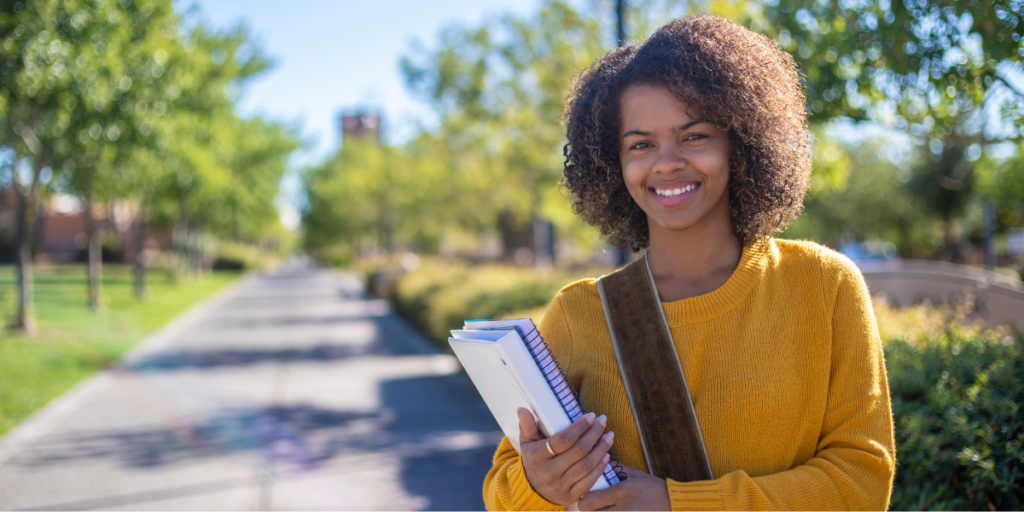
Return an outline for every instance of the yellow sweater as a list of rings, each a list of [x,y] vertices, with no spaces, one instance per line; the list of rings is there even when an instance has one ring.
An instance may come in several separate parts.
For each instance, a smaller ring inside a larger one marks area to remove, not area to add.
[[[715,480],[684,483],[667,480],[673,510],[813,509],[887,509],[895,466],[893,427],[884,359],[868,292],[858,269],[845,257],[813,243],[771,239],[745,248],[740,263],[728,281],[715,292],[663,305],[691,395]],[[639,438],[620,376],[594,278],[569,284],[556,295],[539,328],[588,410],[608,416],[607,428],[616,433],[612,454],[624,465],[647,471]],[[532,490],[521,462],[508,440],[503,438],[484,483],[484,499],[489,510],[562,510]]]

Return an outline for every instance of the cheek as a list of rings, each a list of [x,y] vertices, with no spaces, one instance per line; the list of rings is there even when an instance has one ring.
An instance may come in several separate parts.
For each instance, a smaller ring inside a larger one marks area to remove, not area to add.
[[[715,151],[708,152],[704,168],[708,170],[709,178],[716,182],[720,186],[724,188],[730,177],[731,171],[729,150],[720,148]]]
[[[643,186],[643,180],[644,174],[642,170],[642,166],[638,165],[636,162],[622,161],[621,164],[622,167],[623,179],[628,189],[635,199],[638,192]]]

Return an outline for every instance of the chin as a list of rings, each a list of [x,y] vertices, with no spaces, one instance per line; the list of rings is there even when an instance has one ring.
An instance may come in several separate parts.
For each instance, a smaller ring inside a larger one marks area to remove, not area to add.
[[[675,220],[655,221],[650,224],[658,225],[657,226],[660,230],[670,232],[680,232],[690,230],[698,223],[691,219],[687,219],[685,220]]]

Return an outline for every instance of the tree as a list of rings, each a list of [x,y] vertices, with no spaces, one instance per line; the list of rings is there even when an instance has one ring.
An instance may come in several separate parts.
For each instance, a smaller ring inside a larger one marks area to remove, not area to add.
[[[137,235],[141,243],[155,206],[166,207],[165,195],[174,195],[178,217],[198,230],[201,224],[237,237],[252,236],[277,220],[272,205],[287,154],[297,146],[291,133],[275,123],[239,119],[234,112],[237,85],[269,64],[243,28],[223,33],[208,31],[198,22],[185,32],[170,0],[42,0],[30,2],[0,2],[0,143],[14,151],[14,167],[31,166],[31,173],[18,172],[14,185],[19,194],[19,312],[14,324],[31,332],[31,235],[42,176],[52,172],[63,191],[76,193],[84,204],[89,250],[89,303],[95,310],[101,306],[100,232],[94,216],[95,209],[117,200],[138,200]],[[145,291],[145,271],[140,242],[136,262],[136,293],[141,297]]]
[[[172,70],[177,96],[173,104],[174,114],[161,122],[160,153],[170,171],[153,192],[154,202],[163,205],[162,217],[175,217],[175,240],[180,254],[179,261],[195,276],[201,269],[203,231],[230,223],[224,218],[234,216],[236,226],[242,226],[248,217],[254,226],[267,219],[266,213],[273,205],[273,197],[264,197],[268,188],[276,189],[285,157],[295,146],[294,138],[276,124],[253,121],[251,133],[234,114],[234,90],[240,90],[246,80],[269,67],[270,62],[250,39],[243,26],[226,33],[211,32],[199,24],[184,39],[181,52],[174,56],[179,64]],[[263,165],[278,170],[268,174],[243,159],[233,162],[232,157],[255,150],[268,142],[276,148],[263,156],[275,155]],[[226,197],[244,197],[248,194],[256,194],[257,199],[246,204],[258,203],[262,209],[260,216],[230,208]],[[245,176],[250,170],[264,179],[257,188],[232,181],[239,176]],[[258,141],[255,146],[239,151],[245,141]]]
[[[440,127],[430,135],[433,140],[454,145],[455,153],[451,155],[453,182],[482,172],[491,185],[479,198],[485,205],[480,211],[509,211],[516,219],[533,221],[535,237],[543,222],[541,211],[547,190],[557,189],[561,174],[564,135],[560,123],[564,95],[573,76],[604,52],[607,39],[601,23],[592,17],[582,15],[563,2],[555,1],[545,5],[536,16],[527,18],[507,16],[478,28],[451,27],[442,34],[438,48],[403,58],[402,65],[409,87],[426,98],[441,119]],[[533,243],[538,264],[545,263],[539,236]],[[479,156],[487,165],[476,167]],[[466,159],[461,152],[474,154]]]
[[[154,118],[163,114],[166,98],[174,96],[169,77],[163,72],[167,54],[176,50],[178,19],[169,0],[139,0],[125,1],[103,0],[63,5],[65,16],[72,21],[66,30],[76,65],[74,80],[68,91],[74,107],[70,112],[65,165],[66,185],[82,200],[88,241],[88,303],[95,311],[102,307],[100,235],[95,216],[96,207],[130,193],[136,174],[153,172],[154,169],[137,167],[139,153],[149,142]]]
[[[813,120],[824,120],[839,116],[887,122],[920,136],[927,133],[944,134],[952,130],[965,113],[971,113],[994,90],[1005,89],[1019,96],[1024,94],[1007,65],[1021,61],[1020,38],[1024,33],[1021,21],[1022,4],[1016,0],[955,2],[946,0],[857,0],[853,1],[780,0],[765,4],[763,21],[751,18],[750,23],[778,40],[781,47],[793,53],[807,79],[808,101]]]
[[[2,116],[3,142],[15,152],[14,164],[15,176],[13,187],[17,193],[17,252],[16,256],[19,294],[17,312],[12,326],[31,335],[36,331],[32,305],[32,273],[31,248],[42,172],[59,160],[65,149],[62,138],[68,125],[69,111],[75,105],[67,90],[73,82],[74,62],[68,58],[72,47],[67,34],[73,21],[55,0],[26,3],[14,2],[0,2],[0,112]],[[25,165],[31,168],[31,172],[21,173]]]
[[[863,0],[845,1],[779,0],[763,4],[763,18],[751,17],[747,22],[779,41],[781,47],[792,52],[806,78],[808,105],[813,123],[840,117],[875,121],[912,135],[939,158],[920,158],[921,166],[915,171],[912,185],[925,199],[921,204],[943,219],[947,254],[954,255],[953,219],[971,199],[975,162],[990,140],[1018,139],[1023,122],[1024,89],[1021,85],[1021,70],[1024,3],[1017,0],[956,2],[945,0]]]

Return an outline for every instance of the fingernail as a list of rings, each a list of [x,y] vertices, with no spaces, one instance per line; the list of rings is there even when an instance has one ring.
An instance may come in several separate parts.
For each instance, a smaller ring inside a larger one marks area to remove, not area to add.
[[[606,425],[607,421],[607,419],[606,415],[600,415],[596,420],[598,424],[602,426],[602,427]]]
[[[587,413],[584,417],[585,421],[589,424],[593,423],[595,419],[595,414],[591,412],[592,413]]]
[[[607,464],[610,460],[610,456],[609,454],[605,454],[602,459],[602,463],[605,464]]]
[[[608,433],[604,435],[604,441],[609,444],[611,444],[614,438],[614,432],[608,432]]]

